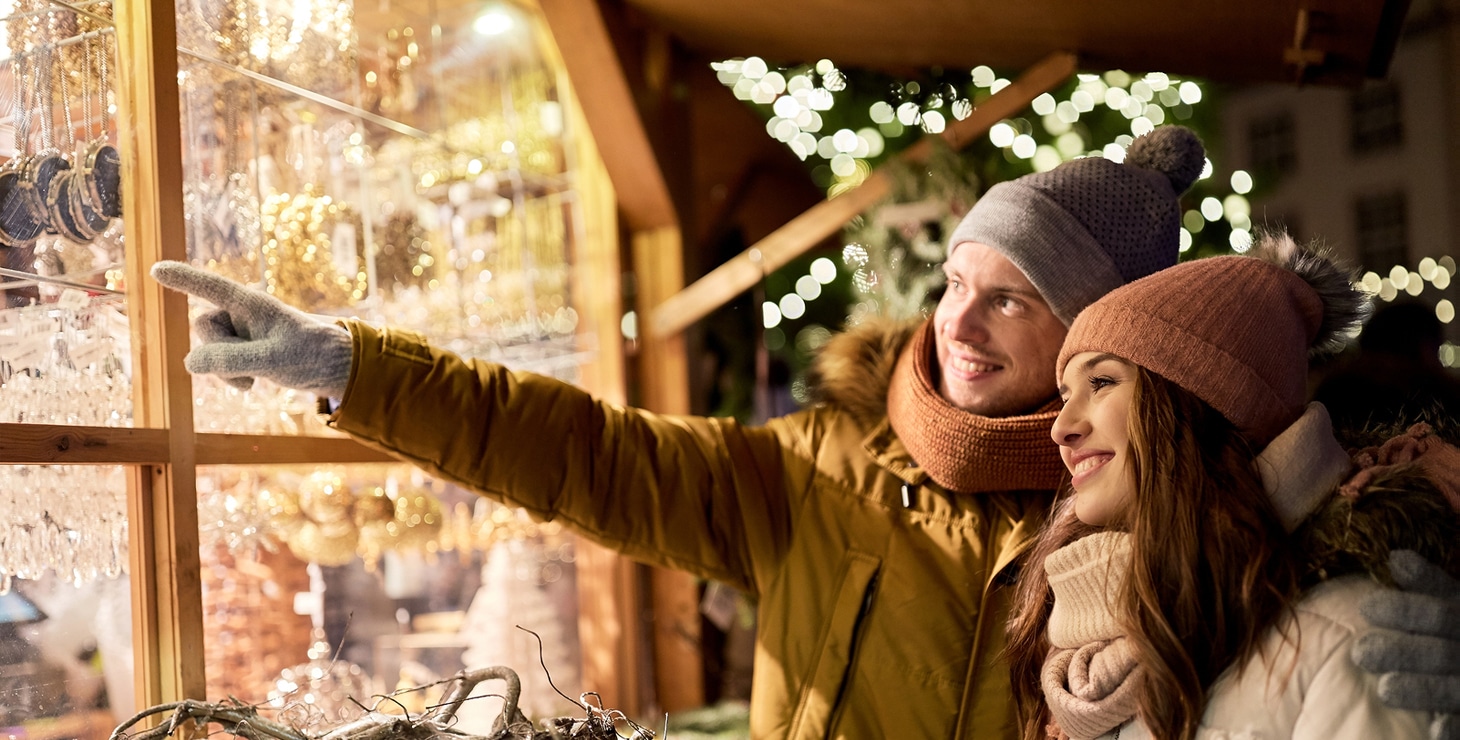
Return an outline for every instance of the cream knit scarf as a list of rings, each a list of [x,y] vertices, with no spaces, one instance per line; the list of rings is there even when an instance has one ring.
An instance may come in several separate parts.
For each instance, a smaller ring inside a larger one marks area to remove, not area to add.
[[[913,459],[944,489],[962,493],[1057,489],[1066,473],[1057,448],[1051,441],[1049,433],[1060,408],[1057,398],[1032,414],[999,418],[981,416],[950,405],[937,390],[933,325],[931,319],[916,331],[895,366],[888,393],[888,416],[891,425]]]
[[[1137,710],[1137,691],[1143,672],[1135,662],[1130,645],[1116,619],[1114,603],[1130,565],[1131,553],[1129,534],[1105,531],[1082,538],[1050,554],[1044,563],[1055,599],[1048,630],[1052,648],[1042,670],[1042,686],[1053,721],[1073,740],[1097,738],[1133,718]]]

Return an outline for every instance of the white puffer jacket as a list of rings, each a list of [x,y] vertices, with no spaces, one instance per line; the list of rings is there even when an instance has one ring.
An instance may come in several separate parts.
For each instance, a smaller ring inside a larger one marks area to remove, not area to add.
[[[1197,740],[1427,740],[1431,715],[1424,712],[1396,710],[1385,705],[1377,694],[1377,678],[1357,666],[1350,657],[1353,643],[1371,627],[1358,611],[1362,599],[1383,587],[1366,575],[1349,575],[1319,584],[1309,590],[1295,606],[1292,615],[1266,633],[1259,653],[1241,665],[1229,667],[1210,688]],[[1311,404],[1302,418],[1265,448],[1258,460],[1264,483],[1287,527],[1291,528],[1320,502],[1349,470],[1349,459],[1335,441],[1329,416],[1320,404]],[[1103,737],[1111,740],[1141,740],[1164,737],[1134,720]]]
[[[1262,654],[1250,659],[1241,671],[1230,667],[1211,688],[1197,740],[1427,740],[1430,717],[1427,713],[1394,710],[1383,704],[1376,693],[1376,678],[1355,665],[1350,658],[1351,645],[1369,626],[1358,612],[1359,601],[1380,586],[1364,576],[1351,575],[1314,586],[1299,604],[1284,630],[1271,629],[1262,644]],[[1104,737],[1122,740],[1144,740],[1158,736],[1138,722],[1131,722]]]

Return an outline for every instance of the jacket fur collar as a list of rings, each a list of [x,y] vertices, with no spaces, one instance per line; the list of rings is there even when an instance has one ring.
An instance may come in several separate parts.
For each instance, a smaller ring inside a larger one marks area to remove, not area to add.
[[[892,375],[901,352],[920,325],[921,321],[902,322],[878,319],[864,322],[835,335],[822,349],[812,364],[808,378],[814,402],[838,408],[850,414],[861,426],[868,428],[882,421],[887,416],[887,397]]]

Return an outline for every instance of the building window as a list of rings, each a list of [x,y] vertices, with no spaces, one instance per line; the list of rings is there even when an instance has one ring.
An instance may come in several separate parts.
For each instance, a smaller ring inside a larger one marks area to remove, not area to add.
[[[1290,172],[1296,167],[1297,161],[1293,115],[1285,111],[1251,120],[1248,126],[1248,139],[1250,150],[1251,166],[1254,171],[1269,176]]]
[[[1391,82],[1370,85],[1352,95],[1350,103],[1351,111],[1351,148],[1354,153],[1362,154],[1402,146],[1404,133],[1398,86]]]
[[[1407,202],[1403,190],[1359,197],[1355,205],[1357,239],[1360,259],[1365,269],[1385,274],[1396,264],[1407,264]]]

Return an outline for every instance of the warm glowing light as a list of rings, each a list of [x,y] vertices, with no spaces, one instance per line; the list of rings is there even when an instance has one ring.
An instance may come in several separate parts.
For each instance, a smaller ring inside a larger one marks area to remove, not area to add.
[[[767,301],[763,303],[763,326],[768,329],[778,326],[781,322],[782,318],[779,306],[773,302]]]
[[[1222,218],[1223,212],[1222,202],[1214,197],[1208,196],[1202,200],[1200,207],[1202,215],[1209,221],[1216,221]]]
[[[1037,147],[1036,141],[1030,136],[1026,134],[1020,134],[1014,140],[1011,147],[1014,155],[1022,159],[1029,159],[1033,157],[1036,151]]]
[[[795,293],[789,293],[781,298],[779,304],[779,309],[784,318],[790,320],[799,319],[805,314],[806,304],[803,298]]]
[[[1232,249],[1239,254],[1247,252],[1251,247],[1253,243],[1253,239],[1250,232],[1244,229],[1234,229],[1229,238],[1229,243]]]
[[[809,302],[818,298],[822,292],[822,284],[817,278],[812,275],[804,275],[797,279],[795,286],[796,293],[804,300]]]
[[[820,257],[813,261],[810,266],[809,271],[810,275],[818,282],[824,285],[829,284],[835,280],[837,273],[837,269],[835,264],[831,259],[824,257]]]
[[[1013,142],[1017,134],[1014,128],[1006,122],[1000,122],[995,124],[989,130],[990,141],[996,146],[1002,148],[1010,146]]]
[[[474,31],[483,36],[497,36],[509,32],[515,25],[513,18],[504,10],[500,8],[491,8],[476,18],[472,25]]]
[[[1231,176],[1230,181],[1232,189],[1237,193],[1244,195],[1250,192],[1253,186],[1253,180],[1250,174],[1243,170],[1235,170]]]

